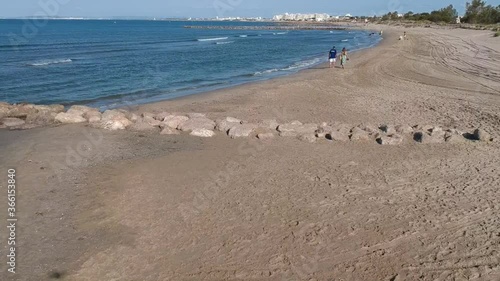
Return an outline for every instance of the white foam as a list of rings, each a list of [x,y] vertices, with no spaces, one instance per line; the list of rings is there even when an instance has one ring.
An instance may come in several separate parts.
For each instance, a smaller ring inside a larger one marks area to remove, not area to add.
[[[69,63],[73,61],[70,59],[59,59],[61,60],[42,61],[30,64],[28,65],[35,66],[45,66],[55,64]]]
[[[289,32],[276,32],[278,33],[273,33],[273,35],[284,35],[288,33]]]
[[[239,35],[239,37],[245,38],[249,36],[247,35]]]
[[[233,41],[226,41],[222,42],[215,42],[215,44],[219,45],[226,44],[230,44],[235,42]]]
[[[344,42],[348,42],[350,40],[347,39],[345,39],[340,41]]]
[[[219,37],[215,38],[201,38],[196,40],[202,42],[207,41],[212,41],[225,40],[229,38],[227,37]]]
[[[290,71],[292,70],[306,68],[313,65],[317,64],[322,61],[321,60],[320,58],[316,58],[314,59],[295,63],[285,68],[279,70],[286,71]]]
[[[254,73],[254,76],[258,76],[271,73],[279,71],[279,69],[269,69],[271,70],[266,70],[261,72],[259,71]]]

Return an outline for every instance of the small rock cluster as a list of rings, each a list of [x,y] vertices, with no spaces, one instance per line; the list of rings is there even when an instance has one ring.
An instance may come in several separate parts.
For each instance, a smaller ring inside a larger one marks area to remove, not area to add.
[[[412,140],[423,144],[436,143],[461,143],[470,140],[484,141],[486,142],[493,141],[492,137],[484,130],[478,129],[472,134],[462,132],[456,129],[446,129],[436,126],[380,125],[382,126],[364,125],[352,126],[341,123],[304,124],[299,121],[280,124],[275,119],[269,119],[256,123],[248,123],[236,118],[230,117],[216,120],[208,119],[204,113],[173,114],[165,112],[156,114],[150,113],[143,113],[139,116],[126,110],[120,109],[107,110],[102,113],[97,109],[85,106],[74,105],[67,110],[61,105],[40,105],[24,104],[12,105],[5,103],[0,103],[0,128],[17,129],[26,129],[60,123],[64,124],[81,123],[88,123],[91,127],[109,130],[127,130],[141,132],[157,132],[163,135],[175,135],[185,132],[197,137],[214,137],[218,131],[233,138],[255,137],[262,140],[271,139],[276,136],[287,137],[293,137],[306,142],[312,143],[322,139],[338,142],[356,141],[361,142],[375,141],[382,145],[400,145],[406,140]]]

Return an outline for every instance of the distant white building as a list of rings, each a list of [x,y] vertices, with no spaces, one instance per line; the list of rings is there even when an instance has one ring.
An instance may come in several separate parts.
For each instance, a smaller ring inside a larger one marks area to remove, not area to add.
[[[329,20],[332,17],[328,14],[324,13],[303,14],[294,14],[284,13],[286,14],[276,15],[273,18],[273,20],[278,21],[316,21],[320,22]]]

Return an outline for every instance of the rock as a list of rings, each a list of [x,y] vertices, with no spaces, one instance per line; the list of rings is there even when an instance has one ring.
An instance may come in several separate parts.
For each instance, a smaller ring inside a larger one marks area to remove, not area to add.
[[[82,123],[87,121],[85,118],[78,114],[74,114],[61,112],[62,113],[58,113],[55,117],[55,120],[61,123],[69,124],[74,123]]]
[[[126,115],[125,113],[118,110],[106,110],[102,115],[101,121],[93,124],[94,127],[100,128],[108,130],[123,130],[127,128],[128,126],[132,125],[132,123],[128,118],[127,120]]]
[[[141,120],[134,123],[127,128],[128,129],[132,131],[141,132],[147,132],[147,131],[151,132],[160,131],[160,130],[159,126],[154,126],[147,122],[143,120]]]
[[[201,118],[193,118],[183,122],[178,125],[177,129],[181,130],[182,131],[192,131],[198,129],[213,130],[215,127],[215,122],[209,119],[204,117],[199,117]]]
[[[219,131],[223,132],[228,133],[229,130],[235,126],[242,124],[239,122],[231,122],[226,119],[222,119],[224,120],[217,120],[216,123],[216,129]]]
[[[257,138],[263,140],[272,139],[276,136],[274,134],[269,132],[270,133],[261,133],[257,134]]]
[[[168,116],[173,115],[167,112],[160,112],[162,113],[157,113],[154,117],[154,119],[161,121],[162,121]]]
[[[182,123],[188,120],[189,120],[189,118],[185,116],[183,116],[169,115],[164,118],[163,123],[165,127],[169,127],[170,128],[175,129]]]
[[[350,139],[352,141],[360,141],[369,140],[370,138],[370,133],[358,127],[356,127],[351,130],[351,134]]]
[[[280,133],[290,132],[294,132],[296,134],[294,135],[309,134],[315,134],[315,133],[318,129],[318,125],[316,124],[303,124],[297,121],[294,121],[294,122],[286,124],[279,125],[277,129]]]
[[[152,113],[148,112],[145,112],[141,114],[141,117],[145,118],[146,117],[152,118],[153,118],[153,120],[156,115]]]
[[[299,134],[295,131],[286,131],[282,132],[279,132],[279,136],[284,137],[297,137],[298,135]]]
[[[322,127],[318,128],[315,132],[315,136],[318,138],[326,138],[326,136],[327,132],[326,132],[324,127]],[[330,132],[333,130],[328,131]]]
[[[118,120],[101,120],[100,122],[92,123],[91,124],[92,127],[108,130],[113,130],[111,131],[118,130],[124,130],[129,126],[132,124],[128,119],[123,119],[126,120],[131,123],[129,124],[127,124],[129,123]]]
[[[127,118],[125,113],[119,110],[113,109],[115,110],[107,110],[102,113],[102,120],[104,121],[117,120],[125,118]]]
[[[2,119],[2,123],[7,127],[12,127],[24,125],[26,122],[23,120],[19,118],[15,118],[11,117],[12,118],[6,118]]]
[[[484,130],[480,128],[479,128],[475,130],[473,136],[475,140],[486,142],[492,141],[492,138],[490,134]]]
[[[141,119],[143,120],[139,120],[136,122],[141,122],[139,121],[145,122],[152,126],[159,127],[162,123],[161,121],[157,120],[153,117],[149,116],[146,116]]]
[[[266,119],[258,123],[260,127],[268,128],[273,130],[277,130],[279,124],[276,119]]]
[[[258,125],[254,124],[239,124],[234,126],[229,130],[228,134],[231,138],[246,137],[250,136],[251,133],[257,128],[258,128]]]
[[[10,111],[10,106],[0,105],[0,119],[8,116],[8,114]]]
[[[70,107],[67,112],[69,114],[82,116],[82,118],[84,114],[91,111],[98,112],[99,112],[97,109],[86,106],[78,105],[74,105]]]
[[[392,135],[397,133],[397,132],[394,126],[388,125],[381,125],[379,128],[380,130],[388,135]]]
[[[427,133],[422,131],[419,131],[414,133],[414,140],[423,144],[443,143],[445,141],[444,137],[444,133],[443,135],[435,135],[431,136],[431,135]]]
[[[348,135],[342,132],[338,131],[334,131],[327,133],[326,136],[327,139],[335,141],[344,141],[344,142],[349,140],[349,139]]]
[[[413,133],[413,128],[411,126],[405,125],[397,125],[395,128],[396,132],[400,134],[409,134]]]
[[[64,108],[65,109],[63,105],[55,104],[51,105],[35,105],[34,108],[35,109],[39,112],[45,112],[45,111],[57,113],[64,112]]]
[[[34,105],[30,104],[18,104],[20,105],[15,105],[11,106],[9,111],[7,114],[8,117],[19,118],[23,119],[27,118],[28,115],[31,114],[37,113],[37,110],[36,110]]]
[[[102,114],[98,111],[88,111],[83,114],[83,117],[86,118],[89,123],[93,123],[101,121],[102,117]]]
[[[140,117],[136,114],[129,111],[125,109],[117,109],[113,111],[117,111],[123,114],[125,118],[126,118],[131,121],[134,122],[138,121]]]
[[[198,129],[193,129],[190,134],[190,135],[200,137],[213,137],[215,134],[215,132],[211,130],[200,128],[196,128]]]
[[[190,118],[206,118],[206,115],[202,113],[189,113],[186,115]]]
[[[43,125],[48,125],[53,123],[56,121],[55,118],[56,117],[58,113],[50,111],[51,110],[39,110],[37,113],[29,114],[26,119],[26,122],[30,124]]]
[[[395,134],[393,134],[391,135],[380,136],[377,138],[377,142],[382,145],[398,145],[402,144],[403,140],[403,137],[399,135]]]
[[[317,141],[317,138],[315,134],[313,133],[309,133],[307,134],[303,134],[298,136],[298,139],[305,142],[313,143]]]
[[[467,142],[467,139],[464,137],[460,135],[454,134],[450,134],[445,136],[445,141],[448,143],[458,144],[459,143],[463,143]]]
[[[368,124],[361,124],[363,125],[359,125],[358,127],[365,131],[367,131],[369,134],[374,135],[380,132],[380,128],[374,125]]]
[[[232,117],[227,117],[224,119],[228,122],[233,123],[241,123],[239,124],[243,123],[242,120]]]
[[[176,135],[181,134],[177,130],[170,127],[166,127],[159,133],[162,135]]]

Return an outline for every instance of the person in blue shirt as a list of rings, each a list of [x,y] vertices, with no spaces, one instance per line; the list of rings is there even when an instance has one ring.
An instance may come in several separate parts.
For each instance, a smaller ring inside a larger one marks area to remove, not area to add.
[[[329,51],[329,56],[330,68],[334,67],[336,62],[337,52],[335,46]]]

